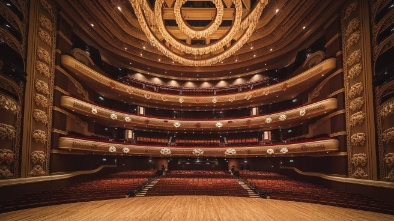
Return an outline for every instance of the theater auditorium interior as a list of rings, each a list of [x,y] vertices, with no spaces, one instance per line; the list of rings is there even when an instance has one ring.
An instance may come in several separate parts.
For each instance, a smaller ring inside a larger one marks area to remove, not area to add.
[[[0,220],[328,220],[394,220],[394,30],[394,0],[384,0],[103,0],[91,1],[69,0],[0,0]]]

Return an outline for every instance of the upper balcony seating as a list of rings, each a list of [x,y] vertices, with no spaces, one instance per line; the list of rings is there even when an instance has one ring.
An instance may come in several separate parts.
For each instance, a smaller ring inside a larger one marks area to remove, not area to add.
[[[50,190],[32,194],[26,194],[15,199],[0,203],[0,212],[43,206],[67,203],[86,201],[103,200],[107,199],[122,198],[131,191],[135,190],[140,186],[148,181],[148,179],[154,177],[157,171],[153,170],[151,171],[124,171],[108,175],[104,177],[70,185],[70,186],[58,189]]]
[[[169,94],[200,96],[203,95],[219,95],[235,93],[260,88],[274,84],[279,82],[277,78],[267,77],[253,82],[249,82],[244,84],[234,85],[226,87],[218,87],[200,88],[182,87],[178,87],[163,85],[156,84],[136,79],[129,76],[125,76],[118,79],[119,82],[135,87],[151,91]]]
[[[252,186],[257,189],[263,194],[268,196],[272,199],[288,200],[315,203],[326,204],[334,206],[345,207],[357,209],[368,210],[385,213],[394,214],[394,204],[382,201],[374,198],[361,195],[362,194],[349,193],[331,189],[318,185],[306,182],[307,181],[297,180],[292,177],[281,175],[275,173],[259,171],[240,171],[240,177],[247,181]]]

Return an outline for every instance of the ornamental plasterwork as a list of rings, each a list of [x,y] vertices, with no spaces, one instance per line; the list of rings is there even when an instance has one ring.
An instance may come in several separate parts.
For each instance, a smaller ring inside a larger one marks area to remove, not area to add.
[[[350,3],[347,8],[344,15],[343,19],[346,19],[344,20],[348,19],[351,14],[356,10],[358,2],[357,1],[353,1],[355,2]]]
[[[110,146],[109,148],[109,152],[116,152],[116,150],[117,150],[115,146]]]
[[[117,115],[113,113],[111,113],[110,116],[111,119],[116,120],[117,119]]]
[[[267,123],[271,123],[272,122],[272,118],[268,117],[265,119],[266,124]]]
[[[365,172],[361,167],[357,167],[355,171],[352,176],[352,177],[357,178],[364,179],[368,178],[368,174],[366,173]]]
[[[361,146],[365,144],[366,138],[366,134],[364,133],[356,133],[351,136],[351,140],[352,146]]]
[[[45,151],[33,151],[31,154],[31,160],[33,164],[40,164],[42,165],[46,160],[46,156],[44,152]]]
[[[357,154],[353,154],[353,155],[351,159],[351,164],[355,167],[364,167],[367,163],[367,155],[364,153],[361,153]]]
[[[287,153],[288,152],[288,148],[284,147],[280,149],[280,152],[283,153]]]
[[[232,148],[228,148],[227,150],[226,148],[225,155],[236,155],[236,150]]]
[[[48,45],[51,45],[52,43],[52,39],[49,33],[44,30],[45,29],[39,28],[38,33],[39,38],[43,41]]]
[[[286,120],[287,116],[284,114],[283,114],[279,116],[279,120],[282,121]]]
[[[361,109],[362,105],[363,107],[364,102],[364,98],[363,97],[359,97],[354,99],[350,102],[350,108],[353,112],[354,111]]]
[[[274,150],[272,149],[267,149],[267,153],[271,155],[272,154],[274,154]]]
[[[217,100],[215,96],[212,100],[212,103],[217,103]]]
[[[35,101],[37,105],[41,105],[41,106],[46,108],[47,106],[48,108],[48,100],[45,96],[40,94],[36,94],[34,97],[34,101]]]
[[[347,61],[347,65],[349,66],[353,66],[352,65],[361,61],[362,53],[360,49],[359,49],[355,51],[354,51],[349,57]]]
[[[358,111],[360,112],[357,112],[351,115],[350,120],[350,125],[353,126],[357,125],[358,124],[362,124],[364,121],[366,116],[365,115],[362,111]]]
[[[215,125],[216,127],[221,128],[223,125],[223,123],[219,122],[218,121]]]
[[[130,149],[126,147],[125,147],[121,150],[125,153],[129,153]]]
[[[228,101],[233,102],[235,100],[235,96],[230,96],[228,99]]]
[[[359,28],[360,21],[358,17],[357,17],[353,19],[349,22],[349,23],[346,30],[345,35],[346,37],[355,31]]]
[[[16,101],[10,98],[9,97],[2,94],[0,94],[0,107],[8,111],[10,111],[14,114],[20,113],[19,112],[20,108]]]
[[[183,103],[184,101],[184,99],[183,98],[179,98],[179,103]]]
[[[204,151],[200,149],[194,149],[192,152],[193,155],[200,156],[204,154]]]
[[[91,109],[92,114],[97,114],[98,113],[97,108],[93,107]]]
[[[392,181],[394,181],[394,167],[393,169],[394,163],[394,153],[387,153],[384,158],[384,162],[388,170],[390,170],[390,171],[385,178],[386,179]]]
[[[35,85],[35,87],[37,91],[42,93],[46,95],[50,94],[49,93],[49,89],[48,84],[43,81],[39,80],[36,80]]]
[[[41,130],[34,130],[32,134],[32,136],[33,140],[37,143],[46,143],[47,141],[47,135],[45,131]]]
[[[36,61],[36,68],[39,73],[45,75],[43,76],[49,77],[50,75],[49,66],[44,63],[40,61]]]
[[[361,63],[358,63],[352,67],[349,71],[348,73],[348,77],[349,79],[353,79],[355,77],[359,76],[359,74],[360,74],[362,70],[362,66]]]
[[[353,98],[362,94],[364,87],[363,89],[363,85],[360,81],[359,83],[357,83],[352,86],[351,87],[348,93],[348,98],[352,99]]]
[[[175,128],[177,128],[181,126],[182,125],[178,122],[176,122],[173,124]]]
[[[52,31],[53,25],[52,27],[52,23],[49,18],[48,18],[42,14],[40,14],[39,17],[39,22],[42,28],[43,27],[47,29],[47,30]]]
[[[48,64],[49,64],[51,59],[50,56],[49,52],[43,48],[39,47],[38,46],[37,54],[38,58],[43,61],[47,63]]]
[[[7,178],[9,178],[13,177],[13,174],[12,174],[7,166],[0,166],[0,178],[2,179]]]
[[[391,101],[384,103],[381,108],[380,117],[384,117],[383,118],[393,114],[394,112],[394,100],[391,100]]]
[[[306,109],[301,109],[299,113],[301,115],[299,116],[304,116],[306,113]]]
[[[0,164],[4,164],[9,165],[14,162],[15,156],[14,152],[12,150],[6,149],[0,149]]]
[[[382,137],[382,141],[386,143],[386,144],[390,142],[393,142],[394,140],[394,127],[390,127],[392,128],[389,128],[384,131],[383,130]]]
[[[47,124],[48,122],[48,117],[46,113],[46,112],[43,111],[39,109],[34,109],[33,112],[33,118],[38,122],[42,122],[43,124]]]
[[[135,14],[142,30],[147,37],[149,41],[153,43],[159,51],[172,60],[179,63],[190,66],[209,66],[217,63],[232,55],[242,47],[248,40],[253,33],[262,12],[268,2],[267,0],[260,0],[256,2],[252,10],[242,19],[242,0],[234,0],[235,8],[235,16],[232,27],[223,38],[211,44],[201,47],[195,47],[183,43],[171,35],[164,25],[163,10],[162,10],[165,0],[156,0],[153,9],[147,1],[141,0],[130,0],[134,9]],[[202,37],[215,30],[217,24],[221,24],[221,17],[220,15],[222,8],[218,7],[220,1],[216,1],[217,15],[214,21],[204,30],[194,31],[182,23],[183,19],[180,13],[181,2],[177,1],[174,10],[177,17],[178,24],[183,32],[190,36]],[[235,34],[243,33],[239,39],[230,47],[226,49],[221,53],[214,53],[222,49],[235,38]],[[151,27],[155,27],[158,32],[167,44],[165,44],[156,37],[156,33],[152,32]],[[211,57],[201,59],[194,57],[211,53]],[[195,58],[189,58],[176,52],[179,51]],[[169,49],[166,45],[171,45],[175,50]]]
[[[353,45],[359,41],[361,34],[361,30],[360,32],[359,30],[351,34],[349,38],[347,39],[346,48],[347,49],[348,49]]]
[[[160,154],[165,155],[170,155],[171,154],[171,150],[168,148],[163,148],[160,150]]]
[[[15,128],[11,125],[6,124],[2,123],[0,123],[0,138],[2,139],[6,139],[6,138],[10,140],[13,140],[15,137],[16,132]]]
[[[128,116],[127,116],[124,118],[126,122],[130,122],[131,120],[132,119]]]
[[[35,165],[29,174],[29,175],[34,176],[38,176],[45,175],[45,171],[43,169],[41,165]]]
[[[40,2],[42,6],[50,15],[54,16],[54,9],[50,3],[46,0],[40,0]]]

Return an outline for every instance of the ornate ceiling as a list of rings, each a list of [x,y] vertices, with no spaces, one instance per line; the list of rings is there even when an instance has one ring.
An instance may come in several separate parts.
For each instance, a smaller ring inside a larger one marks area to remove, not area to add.
[[[101,0],[93,1],[59,0],[57,4],[74,25],[74,31],[79,35],[89,44],[99,49],[102,56],[114,65],[152,74],[186,79],[211,78],[242,74],[246,72],[255,73],[263,70],[282,67],[288,64],[299,50],[305,48],[321,35],[325,25],[336,14],[343,1],[329,0],[325,1],[315,0],[306,1],[296,0],[209,0]]]

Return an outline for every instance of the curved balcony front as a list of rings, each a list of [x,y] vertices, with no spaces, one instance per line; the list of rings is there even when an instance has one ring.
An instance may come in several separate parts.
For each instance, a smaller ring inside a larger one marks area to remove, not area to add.
[[[161,118],[149,116],[131,114],[114,110],[84,101],[68,96],[61,96],[61,105],[75,112],[89,117],[107,126],[120,127],[139,129],[155,129],[168,131],[185,130],[189,131],[198,130],[211,130],[209,131],[248,129],[269,129],[290,127],[305,121],[311,118],[319,116],[337,108],[337,98],[331,98],[283,111],[269,114],[236,118],[225,118],[212,120],[190,119]]]
[[[329,138],[327,139],[321,139],[295,143],[285,143],[273,145],[266,145],[234,147],[216,147],[212,148],[203,147],[159,146],[143,145],[129,144],[114,142],[109,142],[70,137],[61,137],[59,140],[59,149],[73,150],[91,153],[108,154],[136,155],[145,156],[185,156],[208,157],[245,157],[249,156],[253,157],[262,156],[282,156],[302,154],[305,155],[313,155],[317,153],[338,151],[338,140]]]
[[[195,110],[197,106],[206,109],[230,109],[234,107],[240,108],[245,107],[255,106],[292,99],[300,94],[322,79],[328,73],[336,68],[336,58],[329,58],[304,72],[294,77],[279,83],[265,87],[251,90],[244,92],[239,92],[225,95],[197,96],[173,95],[150,91],[120,83],[95,71],[72,57],[68,55],[62,55],[61,58],[62,65],[72,72],[76,74],[79,79],[90,85],[92,89],[96,91],[101,95],[105,97],[117,100],[121,100],[125,102],[138,104],[149,107],[154,107],[189,110]]]

